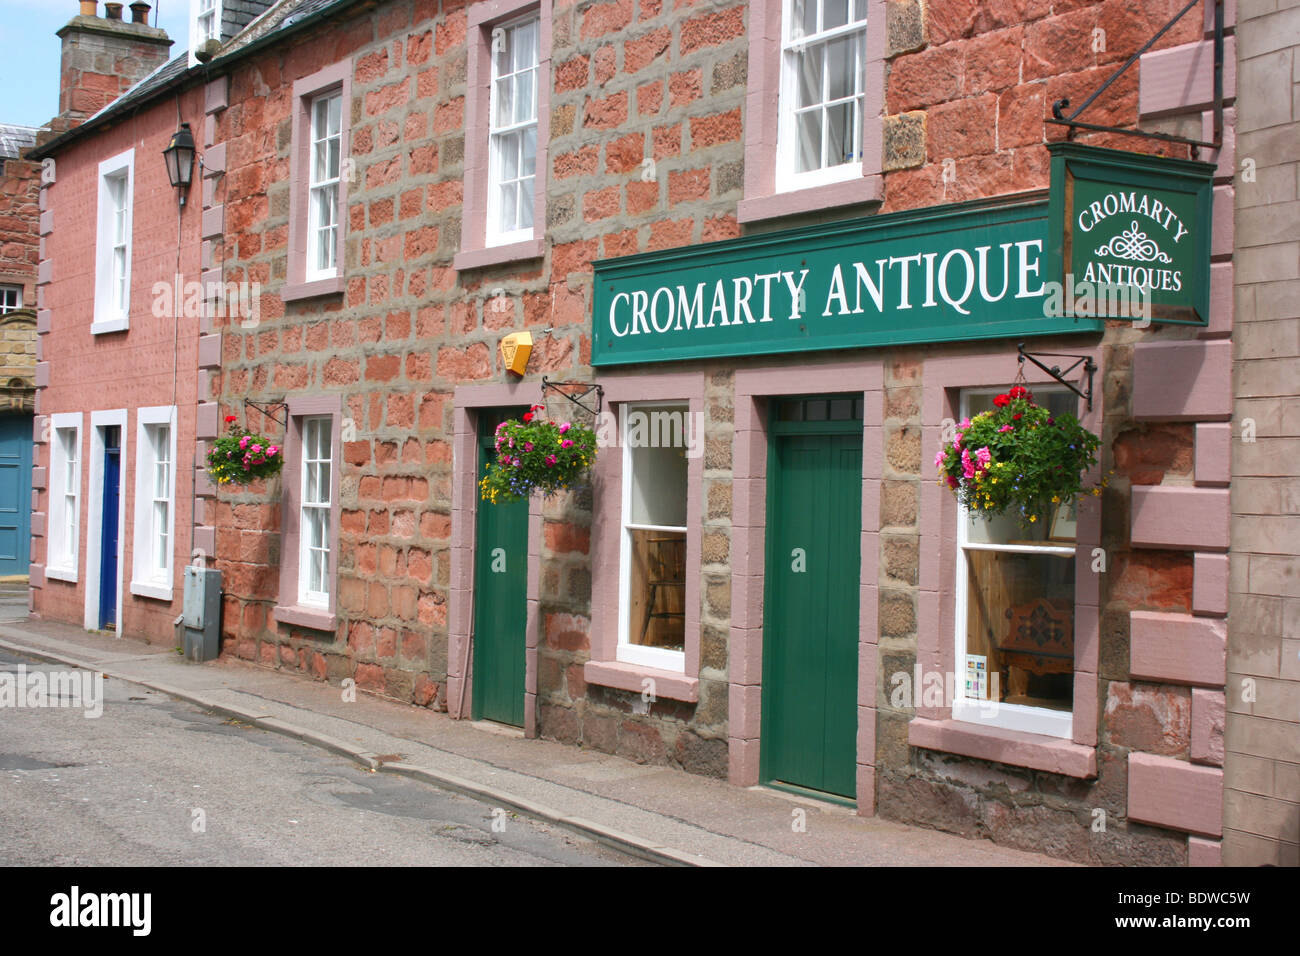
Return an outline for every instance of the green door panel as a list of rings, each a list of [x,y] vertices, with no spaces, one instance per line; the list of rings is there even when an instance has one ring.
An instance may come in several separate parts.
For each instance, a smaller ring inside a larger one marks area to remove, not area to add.
[[[529,507],[528,501],[493,504],[479,500],[477,507],[473,592],[473,717],[522,727],[524,718],[524,697],[527,555]],[[479,446],[478,479],[483,477],[486,465],[496,457],[493,441],[496,423],[520,413],[522,409],[494,414],[485,411],[479,415]]]
[[[768,473],[768,550],[766,563],[761,762],[764,779],[850,798],[855,798],[862,479],[862,424],[846,434],[842,423],[807,423],[774,427]]]

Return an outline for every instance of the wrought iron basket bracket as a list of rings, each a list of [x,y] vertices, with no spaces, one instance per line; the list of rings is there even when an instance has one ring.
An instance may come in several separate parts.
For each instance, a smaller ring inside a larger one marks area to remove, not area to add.
[[[253,408],[266,417],[278,423],[283,427],[287,427],[287,414],[288,404],[283,402],[264,403],[245,398],[243,406]],[[276,414],[275,409],[283,409],[283,416]]]
[[[1089,411],[1093,409],[1093,380],[1097,366],[1090,356],[1058,353],[1029,353],[1024,350],[1024,343],[1020,343],[1017,348],[1018,354],[1018,361],[1022,366],[1026,359],[1059,383],[1070,389],[1073,393],[1085,400]],[[1088,385],[1086,392],[1065,378],[1081,365]],[[1057,365],[1049,366],[1040,361],[1040,357],[1049,358],[1067,358],[1076,360],[1063,370]]]
[[[603,385],[581,382],[552,382],[544,375],[541,380],[541,386],[544,397],[548,390],[554,392],[574,405],[598,418],[601,413],[603,405]],[[594,392],[596,397],[594,410],[583,402]],[[570,388],[582,390],[575,395],[564,390]]]
[[[1114,133],[1191,146],[1193,158],[1198,158],[1199,148],[1221,149],[1223,142],[1224,98],[1224,0],[1214,0],[1214,63],[1213,140],[1208,142],[1172,134],[1114,127],[1080,121],[1078,117],[1188,12],[1202,5],[1203,0],[1190,1],[1162,27],[1120,67],[1083,101],[1081,105],[1067,116],[1064,112],[1071,105],[1068,98],[1057,100],[1052,107],[1053,117],[1044,122],[1068,127],[1071,135],[1077,129]]]

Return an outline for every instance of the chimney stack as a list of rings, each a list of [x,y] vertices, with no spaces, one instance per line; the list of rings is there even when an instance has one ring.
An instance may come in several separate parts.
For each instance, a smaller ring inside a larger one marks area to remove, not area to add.
[[[148,25],[149,4],[140,0],[131,4],[132,21],[122,20],[123,2],[105,2],[103,18],[96,16],[97,0],[79,0],[80,13],[57,32],[62,44],[59,118],[74,127],[109,104],[129,88],[168,61],[172,41],[163,30]]]

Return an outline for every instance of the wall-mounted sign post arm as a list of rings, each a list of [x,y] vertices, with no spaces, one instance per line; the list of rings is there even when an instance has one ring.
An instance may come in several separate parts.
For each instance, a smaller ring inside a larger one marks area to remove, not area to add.
[[[1045,122],[1070,128],[1071,132],[1076,129],[1107,132],[1189,145],[1195,158],[1200,147],[1218,149],[1222,146],[1223,118],[1224,0],[1215,0],[1214,75],[1214,141],[1207,142],[1167,133],[1122,128],[1079,121],[1078,117],[1189,11],[1202,6],[1203,0],[1190,0],[1187,4],[1176,14],[1092,93],[1067,117],[1063,112],[1071,105],[1068,98],[1057,100],[1052,106],[1053,118]]]

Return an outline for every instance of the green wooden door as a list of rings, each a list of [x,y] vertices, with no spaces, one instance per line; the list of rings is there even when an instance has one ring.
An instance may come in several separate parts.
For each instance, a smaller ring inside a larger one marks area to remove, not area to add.
[[[524,725],[524,699],[527,553],[529,508],[528,501],[493,504],[480,500],[477,505],[474,578],[473,667],[473,717],[518,726]],[[483,478],[486,464],[495,458],[494,431],[498,421],[521,414],[522,409],[493,413],[485,411],[479,415],[479,448],[478,477]]]
[[[861,402],[850,396],[777,402],[770,427],[763,665],[761,768],[766,782],[795,786],[851,799],[855,798],[862,484],[862,437]]]

